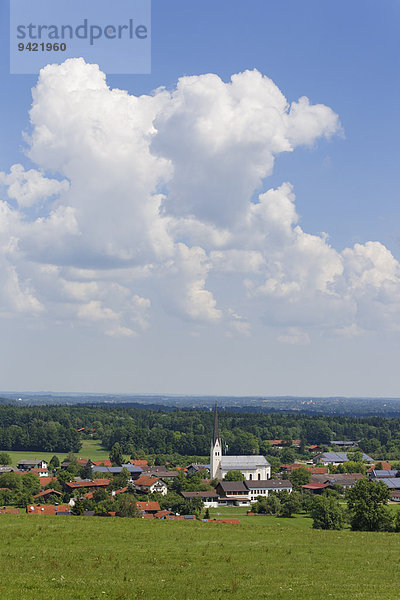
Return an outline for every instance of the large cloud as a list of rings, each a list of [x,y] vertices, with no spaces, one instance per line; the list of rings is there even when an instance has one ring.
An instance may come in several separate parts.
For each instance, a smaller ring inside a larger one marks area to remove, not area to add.
[[[106,335],[128,337],[146,329],[152,321],[152,311],[161,309],[187,323],[210,324],[224,327],[227,335],[251,333],[251,327],[263,322],[277,327],[277,336],[282,342],[307,344],[313,331],[355,333],[372,327],[378,329],[400,328],[400,265],[383,245],[371,241],[339,253],[329,245],[327,235],[310,235],[300,228],[292,186],[285,182],[277,189],[267,189],[266,180],[272,172],[276,155],[342,132],[337,115],[328,106],[311,104],[305,96],[290,104],[272,81],[255,70],[234,75],[227,84],[214,74],[180,78],[173,92],[160,88],[150,95],[136,96],[108,87],[104,75],[96,65],[89,65],[79,58],[43,68],[33,93],[27,154],[37,168],[25,170],[21,165],[11,165],[9,173],[0,173],[4,191],[0,206],[0,299],[2,316],[26,314],[37,320],[64,321],[78,326],[99,327]]]

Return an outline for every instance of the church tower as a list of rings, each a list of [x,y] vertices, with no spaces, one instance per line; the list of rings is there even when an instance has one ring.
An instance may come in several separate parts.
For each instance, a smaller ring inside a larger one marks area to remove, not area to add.
[[[214,427],[213,436],[211,441],[210,460],[210,474],[211,478],[222,479],[221,461],[222,455],[222,448],[221,439],[219,433],[218,417],[217,402],[215,405],[214,423]]]

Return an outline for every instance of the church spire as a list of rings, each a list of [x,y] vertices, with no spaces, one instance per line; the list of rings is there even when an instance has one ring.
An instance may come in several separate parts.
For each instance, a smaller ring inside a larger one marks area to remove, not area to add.
[[[213,445],[215,445],[216,441],[220,439],[219,431],[218,414],[217,402],[215,403],[214,422],[213,440]]]

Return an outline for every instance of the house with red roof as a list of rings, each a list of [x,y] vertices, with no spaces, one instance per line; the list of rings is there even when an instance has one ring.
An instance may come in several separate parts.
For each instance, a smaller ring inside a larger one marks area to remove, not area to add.
[[[43,488],[50,484],[54,482],[57,482],[57,477],[51,476],[47,476],[49,477],[41,477],[40,480],[40,484],[42,488]]]
[[[70,492],[76,489],[90,488],[90,490],[104,489],[107,488],[110,483],[110,479],[95,479],[91,480],[85,480],[70,482],[66,482],[63,484],[65,489]]]
[[[134,466],[143,467],[148,466],[148,461],[146,460],[131,460],[128,462]]]
[[[113,463],[110,460],[106,459],[102,460],[91,460],[91,464],[95,466],[113,467]]]
[[[27,514],[50,515],[66,515],[70,514],[70,509],[71,507],[67,504],[60,504],[52,505],[50,504],[38,505],[31,504],[26,507]]]
[[[148,501],[150,502],[137,502],[136,505],[137,508],[140,512],[153,515],[161,510],[158,502]]]
[[[162,479],[158,477],[145,475],[141,475],[140,477],[133,482],[133,484],[136,490],[145,493],[159,493],[166,496],[168,489],[166,483]]]
[[[62,496],[62,493],[56,490],[52,489],[46,489],[37,494],[33,496],[34,500],[43,499],[41,500],[46,500],[49,496],[53,495]]]

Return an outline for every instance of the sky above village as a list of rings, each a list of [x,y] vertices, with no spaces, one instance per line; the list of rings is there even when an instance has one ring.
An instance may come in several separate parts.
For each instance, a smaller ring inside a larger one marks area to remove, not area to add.
[[[107,75],[99,65],[78,58],[44,68],[39,75],[9,75],[9,3],[0,3],[0,383],[0,390],[170,394],[399,396],[398,359],[400,344],[400,209],[399,194],[400,4],[395,0],[284,0],[220,1],[152,0],[152,67],[150,75]]]

